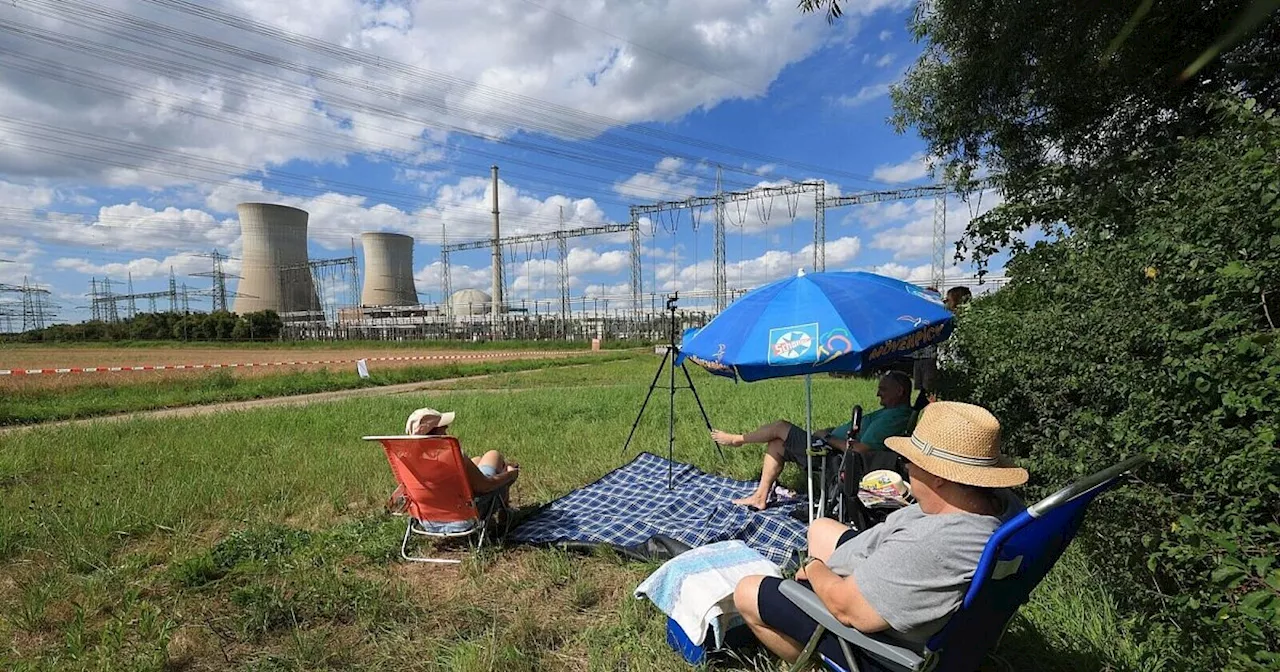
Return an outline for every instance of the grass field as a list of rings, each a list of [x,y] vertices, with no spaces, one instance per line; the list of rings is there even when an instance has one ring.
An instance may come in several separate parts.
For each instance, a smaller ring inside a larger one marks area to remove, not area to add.
[[[458,411],[456,430],[468,452],[501,449],[524,467],[513,496],[520,505],[540,504],[591,481],[630,458],[619,453],[657,362],[646,358],[464,382],[509,390],[453,389],[406,398],[389,397],[199,417],[184,422],[139,420],[73,428],[46,428],[0,437],[0,639],[0,668],[20,670],[233,670],[673,670],[685,665],[663,642],[664,617],[630,593],[653,566],[622,561],[610,553],[578,554],[513,546],[478,555],[453,547],[437,550],[466,560],[456,567],[409,566],[395,560],[403,522],[380,513],[393,481],[379,447],[359,441],[362,434],[398,432],[407,413],[421,404]],[[1000,655],[1015,669],[1072,672],[1134,669],[1143,645],[1132,641],[1106,596],[1094,589],[1088,563],[1070,554],[1047,580],[1006,638]],[[802,412],[803,386],[799,381],[735,384],[693,371],[714,423],[735,428]],[[741,478],[757,475],[759,450],[733,449],[722,464],[714,454],[687,393],[681,393],[676,458]],[[873,402],[870,382],[820,378],[814,381],[815,417],[833,425],[853,404]],[[645,416],[635,449],[665,452],[665,403],[660,403]],[[721,665],[730,669],[782,669],[774,660],[752,654]]]
[[[252,376],[226,370],[183,373],[174,377],[94,378],[100,374],[85,374],[73,385],[23,385],[21,380],[0,385],[0,426],[19,425],[165,408],[285,396],[451,378],[631,359],[640,355],[625,351],[619,352],[552,355],[553,362],[549,358],[448,363],[387,368],[373,366],[368,380],[359,378],[351,368],[331,369],[327,367],[306,371],[271,371]]]

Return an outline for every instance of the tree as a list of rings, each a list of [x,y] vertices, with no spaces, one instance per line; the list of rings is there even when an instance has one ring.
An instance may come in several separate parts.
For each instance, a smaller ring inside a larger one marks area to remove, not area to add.
[[[1178,669],[1278,669],[1280,657],[1280,363],[1280,121],[1280,21],[1273,12],[1278,0],[1095,2],[1068,0],[935,0],[916,12],[911,28],[926,50],[894,93],[896,127],[917,129],[953,184],[966,188],[975,174],[988,170],[1005,201],[969,224],[960,247],[980,262],[1007,248],[1010,285],[976,302],[958,321],[950,366],[942,372],[943,396],[984,404],[1002,420],[1006,448],[1033,473],[1031,496],[1140,451],[1154,460],[1096,511],[1079,545],[1107,570],[1100,577],[1132,619]],[[807,0],[800,5],[811,10],[838,8],[839,0]],[[1023,234],[1034,227],[1048,234],[1033,243]]]
[[[893,91],[895,124],[900,131],[913,128],[928,142],[930,155],[940,157],[945,178],[966,188],[975,174],[989,171],[1010,207],[996,209],[971,224],[963,244],[979,264],[996,251],[1021,245],[1017,234],[1033,226],[1055,234],[1071,215],[1067,205],[1077,193],[1094,198],[1112,197],[1108,185],[1120,158],[1130,170],[1157,172],[1174,159],[1180,137],[1195,137],[1213,128],[1207,102],[1219,95],[1254,98],[1263,109],[1280,105],[1280,22],[1271,11],[1280,4],[1277,0],[1094,2],[1071,0],[935,0],[920,4],[910,25],[914,36],[925,43],[925,51]],[[830,20],[839,16],[840,0],[802,0],[803,11],[827,11]]]

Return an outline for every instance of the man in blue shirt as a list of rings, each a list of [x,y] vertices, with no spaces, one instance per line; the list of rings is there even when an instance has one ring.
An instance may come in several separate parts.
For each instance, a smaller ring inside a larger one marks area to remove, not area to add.
[[[889,437],[907,434],[911,413],[909,402],[912,385],[910,378],[901,372],[890,372],[880,379],[877,392],[882,408],[864,416],[860,432],[850,446],[848,438],[851,425],[847,422],[834,428],[814,431],[813,436],[840,450],[849,448],[862,453],[874,453],[887,451],[884,440]],[[762,510],[767,506],[770,494],[786,460],[804,465],[809,446],[805,430],[785,420],[779,420],[742,435],[713,430],[712,437],[719,445],[738,446],[749,444],[766,444],[759,487],[749,496],[732,502]]]

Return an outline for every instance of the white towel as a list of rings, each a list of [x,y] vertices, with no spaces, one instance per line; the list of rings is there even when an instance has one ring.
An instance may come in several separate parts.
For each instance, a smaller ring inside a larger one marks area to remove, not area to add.
[[[723,633],[729,629],[735,620],[741,620],[733,604],[733,596],[736,585],[743,578],[750,575],[781,577],[778,567],[740,540],[730,540],[692,549],[668,561],[639,585],[634,594],[636,598],[648,598],[661,611],[676,621],[693,644],[702,646],[708,627],[713,630],[716,649],[723,645]]]

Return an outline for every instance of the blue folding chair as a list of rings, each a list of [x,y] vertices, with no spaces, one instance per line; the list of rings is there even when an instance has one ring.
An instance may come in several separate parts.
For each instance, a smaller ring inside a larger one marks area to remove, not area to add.
[[[837,636],[845,661],[841,663],[819,653],[827,668],[843,672],[859,672],[855,648],[875,665],[896,672],[974,672],[988,653],[994,649],[1013,615],[1029,599],[1031,591],[1046,575],[1079,530],[1088,506],[1096,497],[1118,483],[1120,479],[1148,459],[1141,454],[1082,479],[1027,508],[997,529],[987,544],[960,608],[920,652],[881,634],[865,634],[838,621],[811,590],[793,581],[784,581],[780,591],[819,624],[792,670],[799,670],[809,662],[825,632]]]

